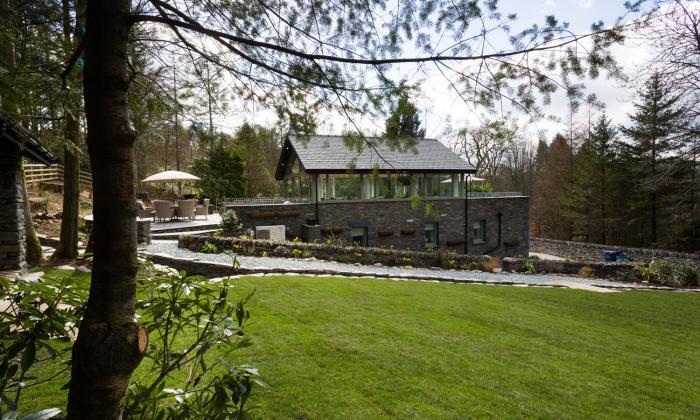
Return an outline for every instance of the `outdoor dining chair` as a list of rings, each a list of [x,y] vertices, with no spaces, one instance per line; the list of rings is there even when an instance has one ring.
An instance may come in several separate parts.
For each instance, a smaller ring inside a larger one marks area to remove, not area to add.
[[[209,203],[210,201],[208,198],[203,200],[203,204],[199,205],[196,206],[195,212],[195,216],[199,216],[204,215],[206,220],[208,220],[209,207]]]
[[[152,203],[154,207],[155,211],[155,221],[162,221],[171,220],[175,216],[171,201],[161,200],[153,200]]]
[[[178,205],[176,209],[176,215],[179,219],[186,218],[191,220],[195,220],[195,212],[196,200],[191,199],[189,200],[178,200]]]

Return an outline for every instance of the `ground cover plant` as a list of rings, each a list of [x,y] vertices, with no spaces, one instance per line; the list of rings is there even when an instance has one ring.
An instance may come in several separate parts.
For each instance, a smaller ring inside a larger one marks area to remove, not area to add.
[[[247,307],[252,315],[245,331],[255,343],[235,356],[257,367],[270,387],[253,392],[249,405],[258,407],[254,413],[260,418],[400,418],[529,417],[546,418],[694,418],[700,410],[700,364],[696,363],[700,345],[700,294],[641,291],[604,294],[557,288],[530,288],[422,282],[289,276],[235,278],[232,289],[240,295],[256,290]],[[24,398],[40,407],[65,403],[65,391],[59,391],[61,383],[28,389]],[[56,369],[45,363],[36,369]],[[175,374],[186,376],[186,370]]]

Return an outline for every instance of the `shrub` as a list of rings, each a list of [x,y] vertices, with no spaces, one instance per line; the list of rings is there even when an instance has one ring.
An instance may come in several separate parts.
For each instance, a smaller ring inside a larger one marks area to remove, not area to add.
[[[639,264],[635,266],[634,270],[643,281],[651,282],[654,278],[654,272],[652,268],[643,264]]]
[[[697,272],[693,266],[687,263],[682,265],[676,269],[675,274],[676,282],[679,287],[698,286],[700,282],[700,280]]]
[[[482,262],[482,271],[489,272],[494,272],[496,269],[501,267],[501,263],[499,258],[495,257],[492,257],[487,260]]]
[[[220,251],[218,247],[214,244],[207,241],[201,246],[199,252],[209,254],[215,254],[220,253]]]
[[[234,235],[240,233],[242,226],[238,216],[234,210],[228,210],[221,215],[221,221],[219,226],[225,234]]]
[[[525,261],[523,265],[523,272],[524,272],[528,274],[532,274],[536,273],[536,269],[534,264],[530,261]]]
[[[674,276],[674,267],[669,261],[665,260],[655,260],[650,263],[649,268],[652,272],[652,281],[665,286],[675,286],[676,282]]]
[[[297,259],[302,257],[303,253],[304,252],[300,249],[293,249],[291,252],[292,257]]]
[[[578,275],[581,277],[588,278],[592,277],[594,273],[593,274],[593,269],[589,266],[583,266],[579,271]]]

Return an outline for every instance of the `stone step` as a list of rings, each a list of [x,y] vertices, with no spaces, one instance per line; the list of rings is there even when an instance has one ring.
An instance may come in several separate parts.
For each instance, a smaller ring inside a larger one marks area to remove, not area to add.
[[[159,231],[151,233],[151,239],[154,240],[175,239],[176,241],[180,235],[184,234],[193,235],[203,235],[210,234],[214,232],[219,229],[204,229],[206,230],[187,231],[165,232]]]
[[[194,231],[209,230],[214,230],[218,229],[218,223],[208,223],[194,224],[187,226],[180,226],[170,227],[166,225],[169,223],[163,223],[162,225],[158,223],[151,223],[151,234],[159,233],[157,234],[166,233],[181,233],[185,232],[189,233]]]

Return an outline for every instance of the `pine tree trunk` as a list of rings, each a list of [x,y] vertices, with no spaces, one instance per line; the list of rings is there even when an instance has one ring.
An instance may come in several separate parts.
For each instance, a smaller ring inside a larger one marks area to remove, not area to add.
[[[42,248],[34,228],[28,197],[26,181],[24,169],[22,169],[23,197],[23,204],[26,211],[24,212],[25,218],[26,251],[26,260],[29,266],[35,266],[41,263],[44,257]]]
[[[66,118],[65,141],[72,144],[64,147],[63,204],[60,235],[60,239],[53,257],[61,259],[75,259],[78,255],[78,238],[79,196],[80,192],[79,177],[79,156],[76,150],[80,135],[79,122],[72,113],[67,113]]]
[[[93,176],[94,219],[93,230],[93,268],[88,304],[73,351],[73,359],[68,405],[68,419],[121,419],[125,391],[131,375],[142,359],[147,347],[147,335],[144,328],[134,321],[137,264],[136,253],[136,211],[133,145],[137,134],[129,127],[127,96],[129,82],[127,74],[127,45],[130,26],[130,0],[114,0],[106,1],[88,0],[86,14],[85,64],[83,83],[88,134],[87,141]]]
[[[53,255],[55,259],[75,259],[78,255],[78,228],[80,183],[79,185],[80,161],[78,150],[78,144],[80,140],[80,124],[78,115],[74,113],[78,107],[74,103],[79,102],[70,92],[64,112],[66,119],[64,140],[66,143],[64,147],[63,198],[63,203],[59,243]],[[71,13],[70,1],[63,0],[63,31],[66,44],[75,46],[80,35],[80,19],[76,18],[75,30],[71,30],[71,23],[70,19]],[[84,9],[84,5],[82,1],[77,1],[75,12],[75,16],[82,16]]]

